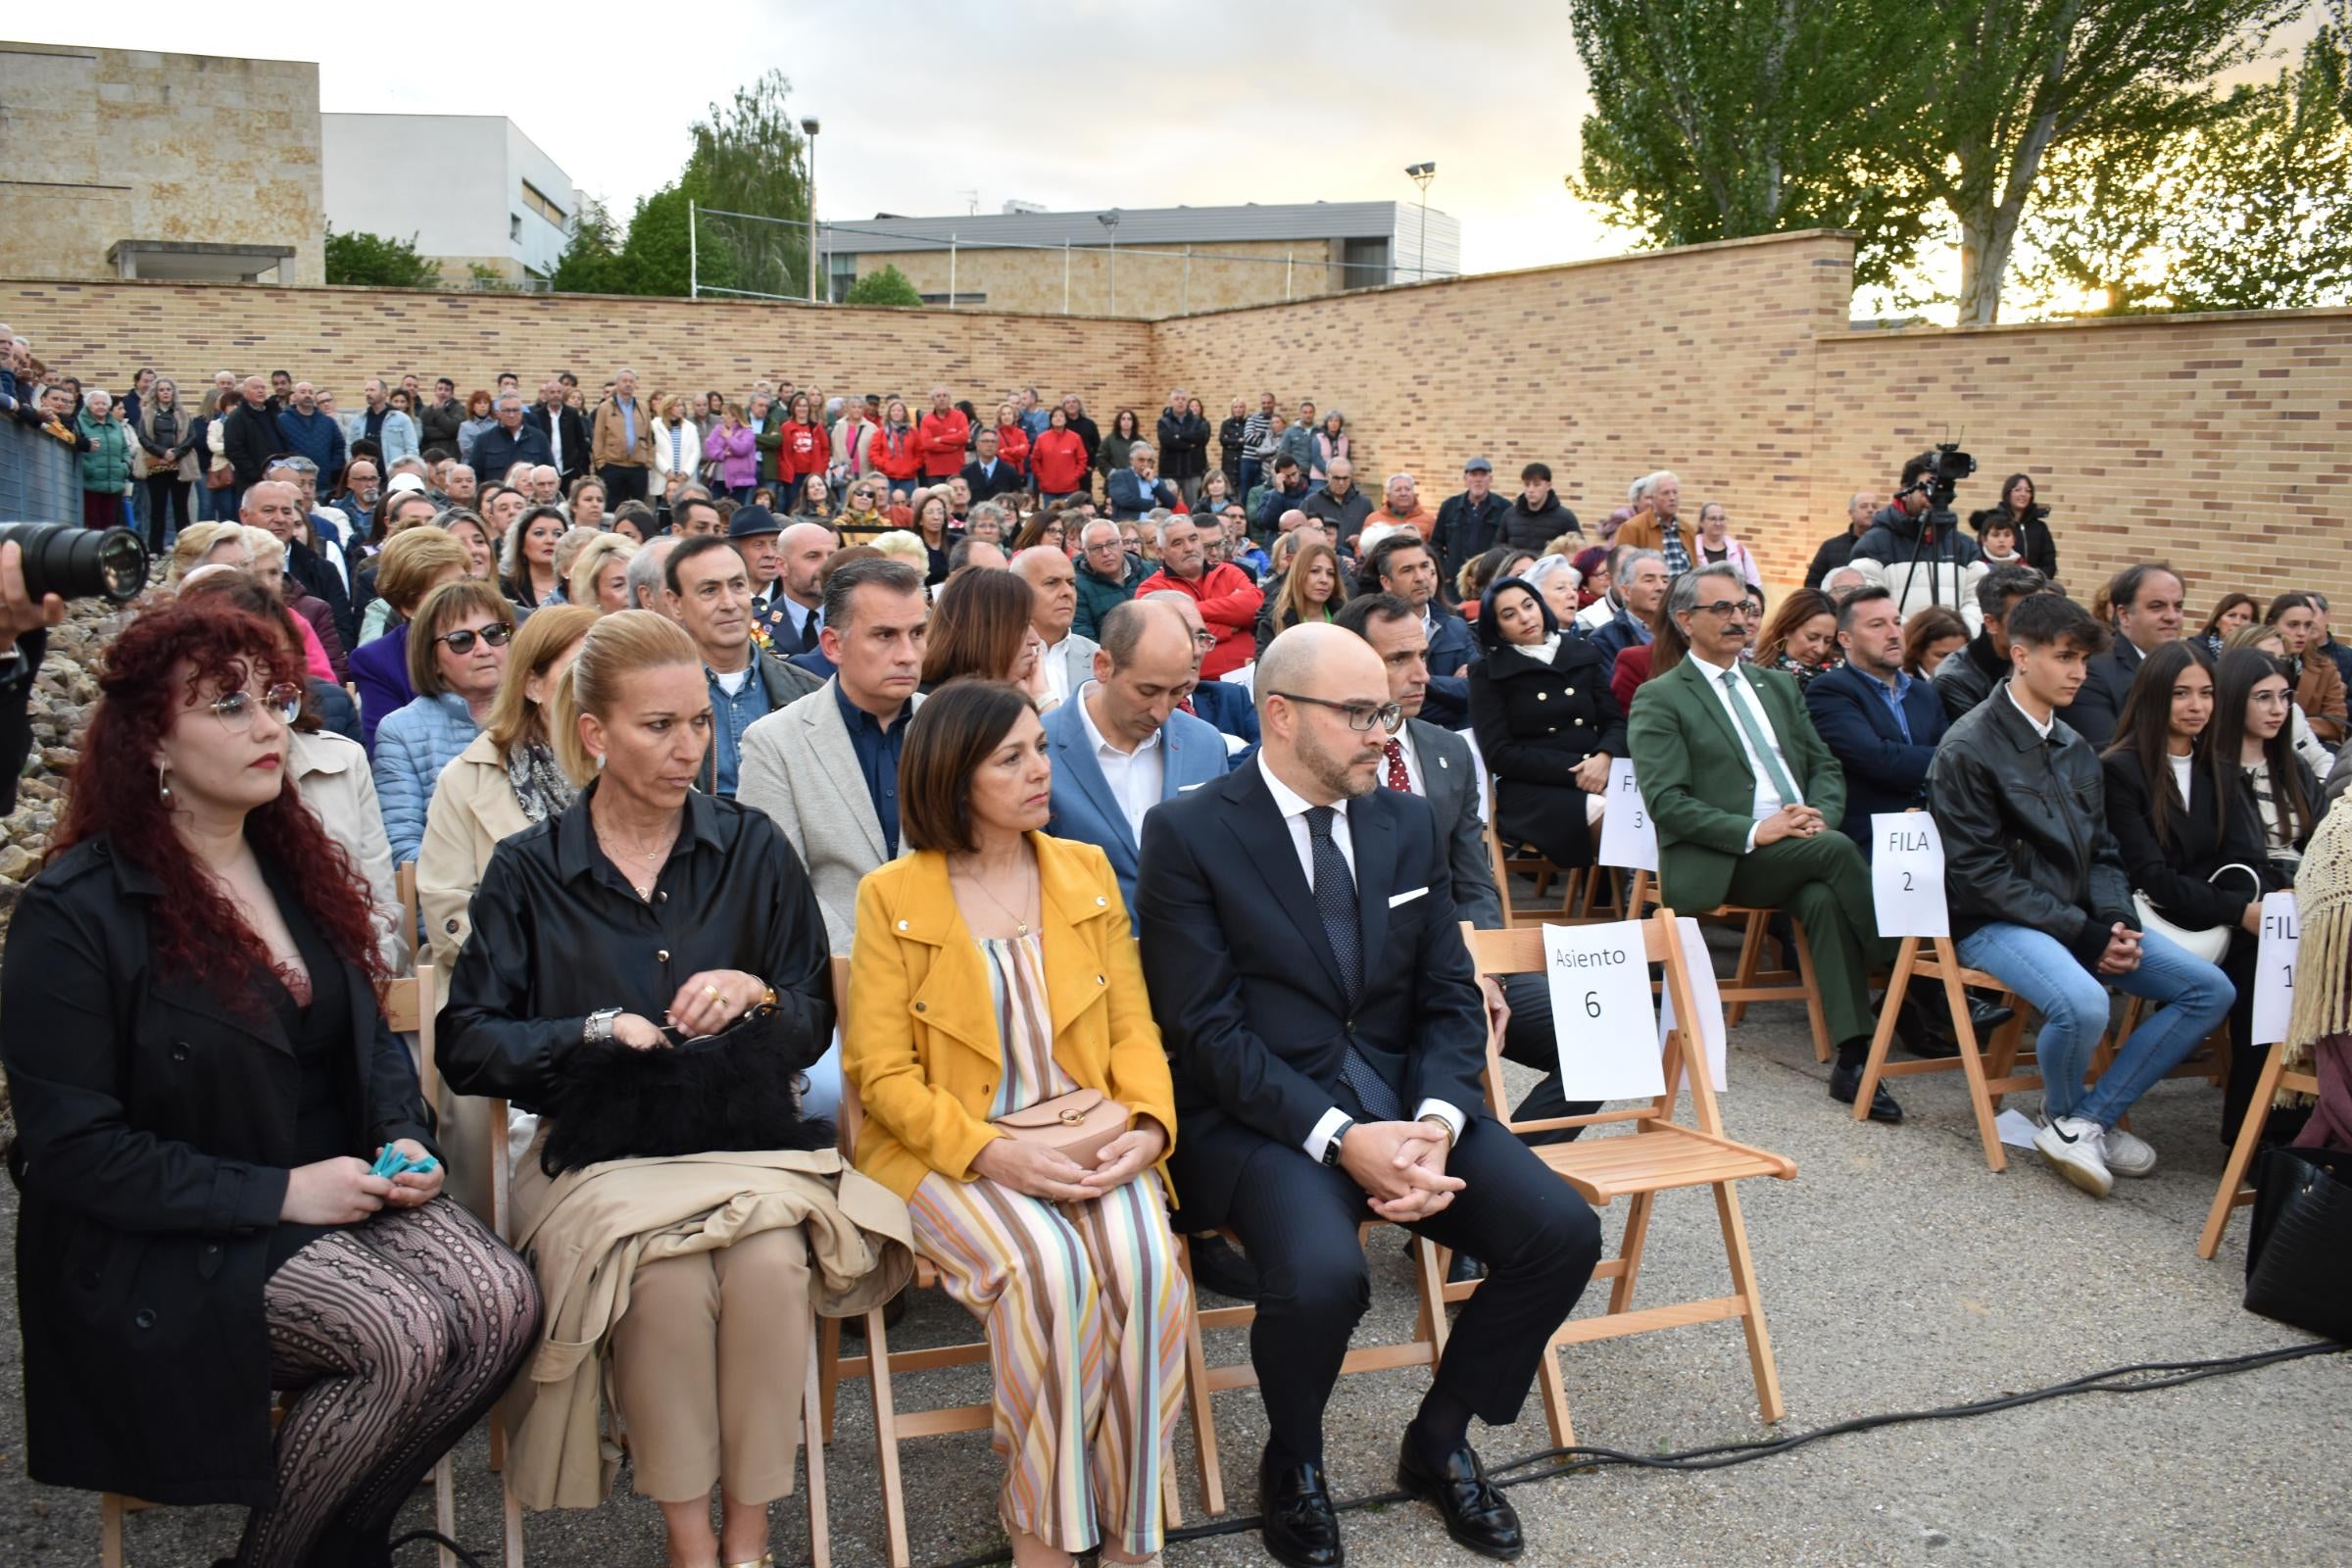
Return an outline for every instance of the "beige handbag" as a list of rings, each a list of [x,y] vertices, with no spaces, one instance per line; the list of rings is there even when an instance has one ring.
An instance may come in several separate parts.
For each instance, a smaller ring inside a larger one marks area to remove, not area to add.
[[[1093,1089],[1080,1089],[992,1119],[990,1125],[1012,1140],[1060,1152],[1082,1167],[1095,1167],[1104,1147],[1128,1130],[1129,1115],[1125,1106]]]

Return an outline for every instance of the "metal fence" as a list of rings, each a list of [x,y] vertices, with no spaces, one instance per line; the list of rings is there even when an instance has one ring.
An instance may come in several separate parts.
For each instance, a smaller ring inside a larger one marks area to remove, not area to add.
[[[79,463],[73,450],[38,429],[10,418],[0,418],[0,521],[80,522],[82,512]]]

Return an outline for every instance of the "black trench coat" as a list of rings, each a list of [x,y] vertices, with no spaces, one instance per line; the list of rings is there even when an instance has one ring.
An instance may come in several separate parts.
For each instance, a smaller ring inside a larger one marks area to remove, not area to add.
[[[43,1484],[124,1493],[163,1504],[267,1504],[275,1493],[270,1408],[271,1358],[262,1310],[268,1245],[285,1194],[299,1101],[300,1066],[271,1007],[243,1018],[218,988],[152,970],[149,910],[163,886],[99,836],[68,850],[26,888],[0,962],[0,1045],[18,1130],[7,1162],[22,1195],[16,1246],[28,1431],[28,1473]],[[362,1158],[403,1136],[434,1148],[411,1057],[385,1024],[365,974],[346,971],[357,1070],[347,1152]]]
[[[1587,640],[1566,634],[1548,664],[1516,646],[1500,646],[1469,668],[1471,724],[1486,767],[1496,776],[1495,823],[1505,843],[1530,843],[1557,866],[1574,868],[1592,864],[1596,848],[1586,812],[1587,793],[1573,780],[1574,769],[1595,751],[1627,756],[1626,726],[1611,694],[1603,658]]]

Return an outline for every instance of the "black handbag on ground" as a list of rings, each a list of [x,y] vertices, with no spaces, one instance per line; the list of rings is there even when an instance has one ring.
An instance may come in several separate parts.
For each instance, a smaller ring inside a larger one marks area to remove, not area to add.
[[[793,1063],[801,1054],[783,1016],[765,1009],[720,1033],[651,1050],[635,1050],[614,1040],[575,1045],[556,1056],[556,1090],[542,1109],[548,1131],[541,1150],[541,1168],[551,1177],[603,1161],[638,1157],[663,1157],[722,1151],[811,1151],[835,1147],[833,1123],[801,1114],[800,1094],[807,1080]]]
[[[2248,1310],[2329,1340],[2352,1344],[2352,1152],[2276,1147],[2262,1153],[2248,1252],[2248,1279],[2243,1304]]]

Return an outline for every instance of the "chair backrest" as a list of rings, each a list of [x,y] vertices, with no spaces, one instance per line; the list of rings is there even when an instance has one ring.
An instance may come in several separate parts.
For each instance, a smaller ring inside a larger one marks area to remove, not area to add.
[[[855,1083],[845,1069],[842,1074],[841,1093],[837,1115],[837,1147],[845,1160],[853,1157],[857,1138],[863,1122],[862,1107]],[[836,956],[830,960],[831,982],[839,1029],[846,1044],[848,1030],[852,965],[848,958]]]
[[[1671,1121],[1683,1083],[1690,1087],[1696,1125],[1707,1133],[1721,1135],[1720,1114],[1695,1035],[1688,1023],[1698,1015],[1673,912],[1663,907],[1641,921],[1644,961],[1663,968],[1663,980],[1652,984],[1672,998],[1678,1027],[1667,1032],[1661,1051],[1665,1090],[1648,1103],[1572,1116],[1513,1121],[1503,1088],[1501,1033],[1489,1023],[1485,1084],[1491,1113],[1513,1132],[1535,1132],[1627,1121]],[[1541,924],[1496,931],[1479,930],[1465,923],[1460,928],[1479,977],[1545,976],[1547,969],[1544,932]]]

